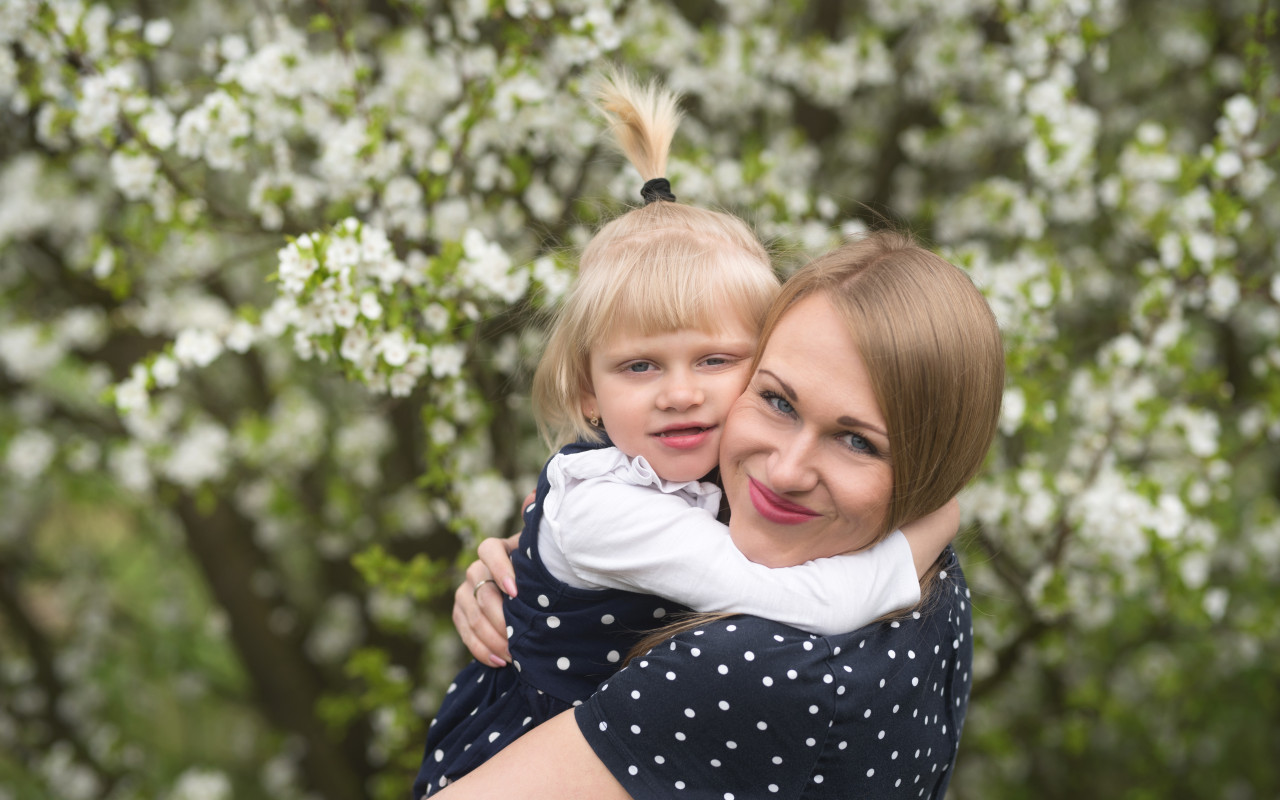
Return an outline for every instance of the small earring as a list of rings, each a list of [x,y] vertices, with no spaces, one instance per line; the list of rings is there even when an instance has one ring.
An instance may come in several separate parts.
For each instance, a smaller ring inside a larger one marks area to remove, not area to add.
[[[590,417],[590,423],[592,427],[599,427],[600,423],[599,417],[594,414]]]

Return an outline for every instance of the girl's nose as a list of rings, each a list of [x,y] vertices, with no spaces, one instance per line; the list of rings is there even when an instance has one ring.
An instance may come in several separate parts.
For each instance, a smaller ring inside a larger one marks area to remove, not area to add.
[[[705,400],[705,394],[695,379],[691,376],[677,374],[671,376],[665,383],[657,398],[658,407],[665,410],[683,411],[701,405]]]

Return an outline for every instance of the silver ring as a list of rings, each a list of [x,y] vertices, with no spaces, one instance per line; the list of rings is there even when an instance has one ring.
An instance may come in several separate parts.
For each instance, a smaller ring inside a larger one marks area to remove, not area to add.
[[[480,581],[475,584],[473,591],[473,596],[478,602],[478,593],[482,586],[488,583],[492,583],[496,585],[496,580],[489,578]]]

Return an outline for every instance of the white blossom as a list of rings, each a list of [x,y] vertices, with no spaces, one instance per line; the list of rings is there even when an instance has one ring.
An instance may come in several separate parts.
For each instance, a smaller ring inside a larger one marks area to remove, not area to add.
[[[1223,587],[1213,587],[1204,594],[1203,607],[1205,612],[1215,623],[1221,622],[1226,612],[1230,597],[1230,591]]]
[[[409,342],[401,331],[396,330],[388,332],[379,338],[375,347],[384,362],[392,367],[401,367],[408,361],[410,353]]]
[[[52,436],[40,429],[27,429],[18,433],[9,443],[5,456],[5,466],[9,473],[22,482],[27,483],[35,480],[47,469],[56,454],[57,446]]]
[[[151,191],[157,173],[158,163],[156,159],[145,153],[127,154],[123,151],[117,151],[111,155],[110,163],[117,187],[126,198],[133,200],[142,200],[147,198]]]
[[[67,800],[89,800],[100,792],[99,778],[89,766],[76,761],[69,744],[65,741],[57,741],[44,753],[40,765],[40,772],[49,783],[58,797]]]
[[[1258,123],[1259,115],[1257,107],[1249,96],[1238,93],[1227,100],[1223,108],[1223,116],[1219,121],[1219,130],[1228,141],[1238,141],[1252,134]]]
[[[364,631],[358,601],[350,595],[340,594],[327,599],[321,608],[317,620],[306,641],[306,648],[313,658],[322,663],[337,663],[358,644]]]
[[[413,612],[413,606],[411,598],[403,594],[394,594],[384,591],[375,590],[368,598],[367,604],[370,616],[382,624],[404,624]]]
[[[365,293],[360,298],[359,306],[361,315],[370,320],[377,320],[381,318],[383,310],[381,305],[378,300],[377,296],[372,293]]]
[[[1225,179],[1230,179],[1236,177],[1243,171],[1244,163],[1238,153],[1228,151],[1219,154],[1213,161],[1213,171],[1219,177]]]
[[[438,445],[448,445],[456,441],[457,435],[456,428],[446,420],[439,418],[435,418],[428,427],[428,435],[432,442]]]
[[[173,30],[172,23],[165,19],[154,19],[147,22],[144,28],[144,38],[147,43],[159,47],[167,44],[172,36]]]
[[[148,382],[149,376],[147,368],[139,363],[132,368],[130,377],[115,387],[114,394],[115,404],[120,413],[127,415],[146,411],[149,405]]]
[[[429,360],[431,373],[437,378],[443,379],[458,376],[461,372],[461,368],[465,361],[465,348],[459,344],[438,344],[430,348]]]
[[[365,327],[351,327],[342,337],[340,349],[340,355],[349,361],[356,363],[362,363],[371,349],[371,341]]]
[[[59,320],[56,335],[61,344],[68,348],[92,350],[100,347],[110,334],[105,314],[99,309],[89,306],[80,306],[68,310]]]
[[[533,277],[541,284],[547,301],[553,303],[559,300],[567,292],[572,280],[571,275],[567,270],[561,269],[551,257],[542,257],[534,261],[532,268]]]
[[[230,438],[225,428],[215,423],[206,421],[195,424],[175,442],[168,456],[159,467],[163,475],[171,481],[189,489],[222,477],[226,470],[229,456],[228,447]]]
[[[115,262],[115,251],[110,248],[103,248],[99,253],[92,267],[92,273],[97,280],[104,280],[111,275],[114,270]]]
[[[1124,333],[1107,343],[1101,350],[1099,354],[1099,360],[1104,363],[1110,362],[1126,368],[1132,368],[1138,365],[1143,357],[1144,351],[1142,343],[1131,333]]]
[[[1238,281],[1230,274],[1219,272],[1210,277],[1207,289],[1208,309],[1213,316],[1219,318],[1224,318],[1234,311],[1240,299],[1240,289]]]
[[[1004,392],[1000,415],[1000,429],[1005,435],[1010,436],[1021,426],[1026,409],[1026,401],[1024,392],[1019,387],[1007,387]]]
[[[176,360],[166,355],[162,355],[157,357],[151,366],[151,375],[157,387],[164,388],[175,386],[179,378],[179,365]]]
[[[232,784],[224,772],[193,767],[183,772],[175,783],[173,789],[169,792],[167,800],[232,800]]]
[[[20,381],[30,381],[38,378],[52,368],[64,355],[63,348],[56,338],[47,334],[34,324],[19,324],[0,328],[0,363],[11,376]]]
[[[132,88],[133,80],[128,71],[121,67],[113,67],[102,73],[88,75],[81,81],[77,114],[72,125],[74,134],[83,139],[94,138],[115,127],[119,117],[122,95]]]
[[[224,343],[227,349],[242,354],[248,351],[255,341],[256,333],[254,326],[245,320],[236,320],[225,336]]]
[[[463,515],[475,521],[478,536],[493,536],[502,532],[502,527],[510,517],[516,498],[515,492],[507,481],[493,472],[484,472],[461,481],[457,488],[460,499],[460,508]]]
[[[406,397],[410,395],[418,382],[418,376],[406,371],[401,371],[393,374],[388,378],[388,390],[392,397]]]
[[[211,363],[223,352],[223,342],[213,332],[203,329],[192,329],[188,328],[179,332],[174,344],[173,353],[178,363],[184,366],[204,367]]]
[[[429,330],[435,333],[443,333],[449,326],[451,319],[449,312],[445,307],[438,303],[430,303],[422,312],[423,321],[427,326]]]

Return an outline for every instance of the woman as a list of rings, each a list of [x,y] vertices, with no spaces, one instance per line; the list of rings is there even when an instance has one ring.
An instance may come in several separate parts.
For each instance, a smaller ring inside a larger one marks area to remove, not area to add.
[[[746,617],[697,620],[614,674],[587,703],[535,729],[441,795],[447,798],[513,796],[533,798],[786,797],[941,797],[945,792],[967,706],[972,646],[967,591],[954,554],[949,551],[921,588],[925,598],[915,612],[840,636],[816,637],[776,623]],[[766,321],[751,384],[729,413],[721,444],[721,475],[734,516],[730,534],[740,550],[762,565],[783,566],[871,546],[890,531],[945,504],[977,473],[994,434],[1003,384],[1003,357],[998,328],[984,300],[961,271],[897,233],[877,233],[839,248],[793,275]],[[489,579],[482,566],[468,577]]]

